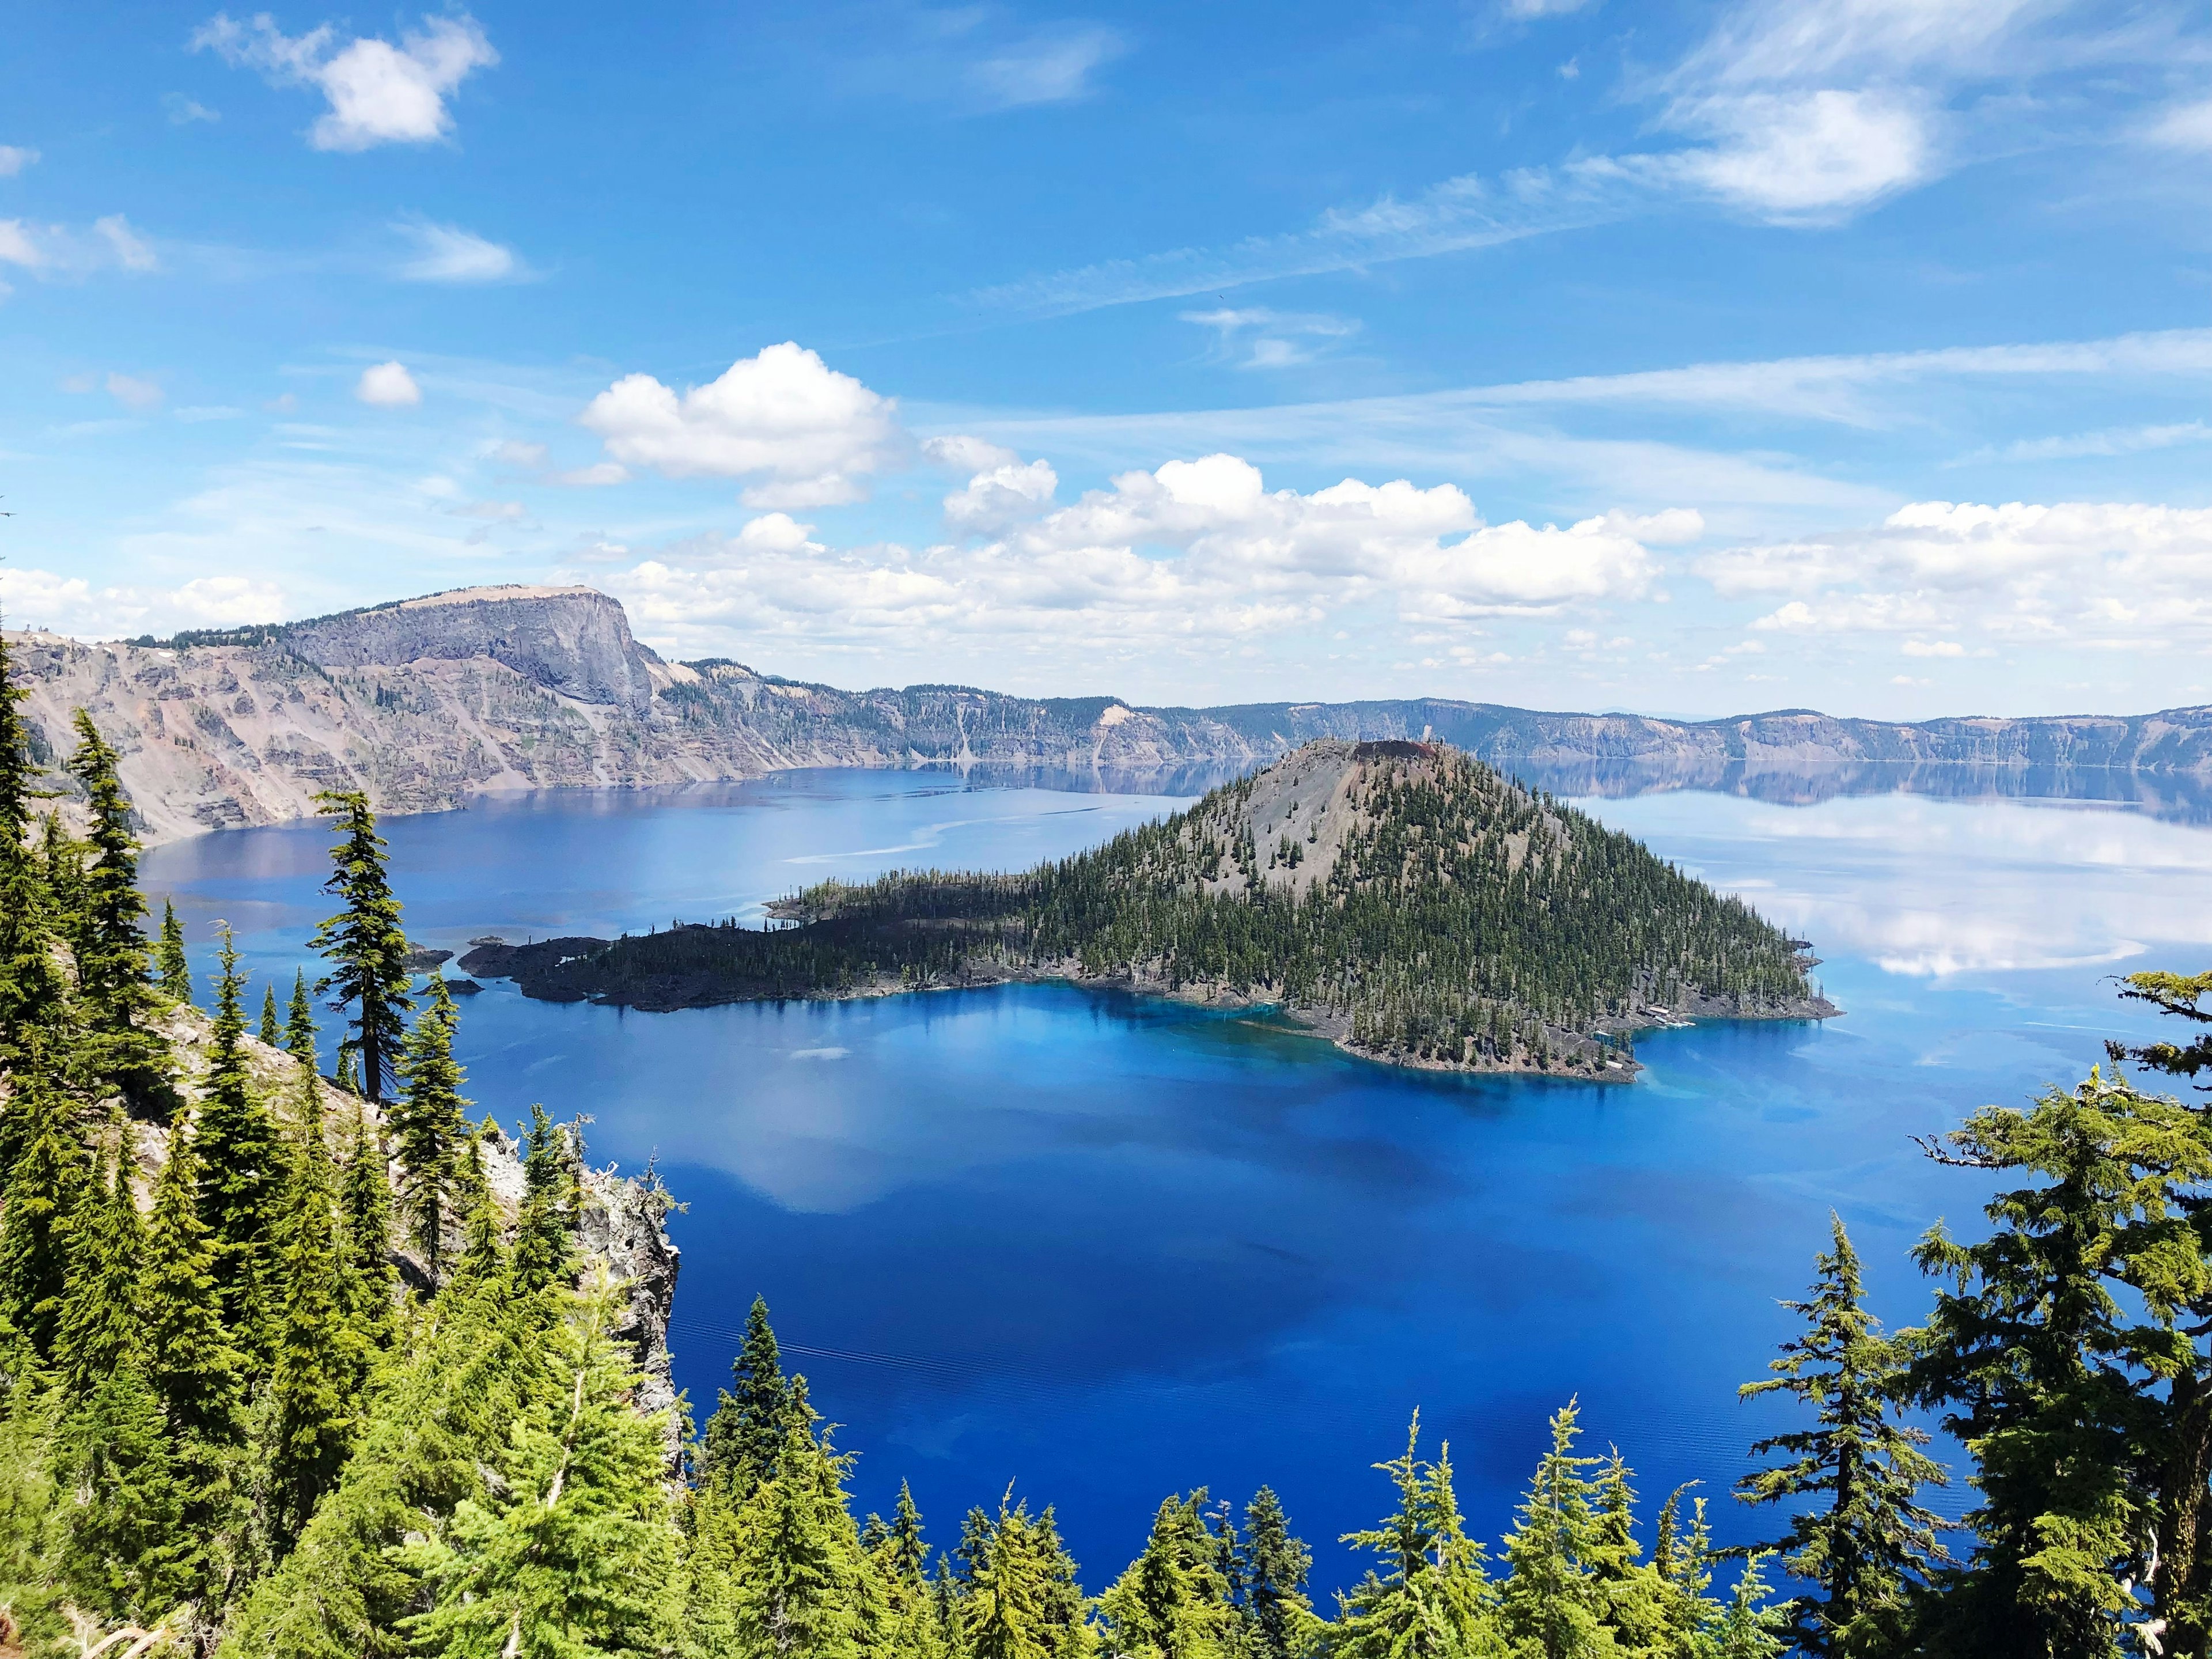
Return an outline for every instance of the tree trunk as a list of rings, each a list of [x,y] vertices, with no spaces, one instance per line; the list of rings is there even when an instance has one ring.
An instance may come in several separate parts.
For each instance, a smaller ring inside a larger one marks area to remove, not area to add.
[[[2207,1551],[2203,1535],[2209,1481],[2212,1481],[2212,1382],[2197,1364],[2174,1377],[2170,1393],[2171,1438],[2161,1477],[2161,1516],[2158,1538],[2159,1559],[2153,1582],[2155,1614],[2166,1624],[2160,1643],[2166,1654],[2199,1656],[2212,1650],[2212,1622],[2208,1620],[2208,1596],[2212,1596],[2212,1551]]]

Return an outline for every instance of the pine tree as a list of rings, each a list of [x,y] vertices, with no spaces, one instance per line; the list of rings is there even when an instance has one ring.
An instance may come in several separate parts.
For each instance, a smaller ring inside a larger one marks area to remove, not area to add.
[[[1042,1583],[1043,1638],[1050,1659],[1091,1659],[1099,1648],[1098,1633],[1090,1620],[1091,1604],[1081,1589],[1078,1565],[1058,1532],[1054,1507],[1048,1504],[1033,1524],[1031,1541]]]
[[[192,1133],[200,1179],[199,1209],[214,1249],[213,1271],[226,1325],[250,1358],[265,1363],[270,1334],[267,1326],[270,1235],[289,1159],[268,1111],[247,1072],[243,1050],[242,978],[230,930],[225,924],[222,934],[208,1074]]]
[[[154,959],[161,991],[178,1003],[191,1002],[191,985],[183,929],[171,901],[165,899],[163,919],[158,940],[154,948]]]
[[[165,1042],[139,1023],[154,1010],[155,991],[148,978],[148,946],[138,924],[147,909],[137,882],[138,840],[132,825],[132,811],[117,774],[118,757],[84,709],[74,715],[79,742],[69,764],[88,795],[89,860],[83,863],[67,915],[78,986],[89,1029],[87,1054],[93,1070],[143,1106],[167,1112],[174,1104]]]
[[[338,1088],[349,1094],[361,1096],[362,1092],[355,1045],[349,1041],[340,1045],[336,1080]]]
[[[283,1047],[295,1058],[305,1063],[311,1070],[318,1068],[317,1028],[302,971],[295,969],[295,980],[283,1032]]]
[[[885,1607],[880,1650],[907,1659],[943,1659],[944,1634],[927,1571],[931,1553],[924,1539],[921,1518],[907,1483],[902,1481],[898,1502],[889,1526],[871,1514],[862,1531],[861,1544]]]
[[[100,1376],[87,1396],[64,1414],[57,1432],[54,1461],[66,1484],[58,1573],[76,1604],[107,1620],[151,1624],[189,1597],[194,1587],[201,1552],[188,1516],[188,1484],[179,1470],[159,1401],[134,1358]]]
[[[519,1423],[500,1457],[500,1487],[459,1504],[440,1536],[410,1547],[405,1554],[435,1599],[429,1611],[402,1621],[416,1650],[423,1654],[544,1659],[662,1651],[674,1635],[678,1612],[672,1598],[680,1539],[665,1488],[660,1418],[641,1415],[630,1405],[636,1382],[611,1334],[624,1305],[619,1289],[602,1274],[553,1336],[554,1390]]]
[[[1012,1505],[1011,1491],[1002,1498],[995,1518],[975,1511],[961,1548],[967,1583],[957,1603],[957,1647],[969,1659],[1062,1659],[1095,1646],[1095,1637],[1085,1625],[1071,1631],[1054,1616],[1055,1583],[1061,1577],[1054,1560],[1056,1537],[1048,1539],[1043,1522],[1030,1518],[1025,1503]]]
[[[453,1284],[485,1282],[499,1276],[506,1264],[501,1237],[501,1220],[483,1167],[480,1133],[471,1133],[464,1141],[455,1167],[452,1204],[461,1237],[462,1255],[455,1266]]]
[[[155,1182],[139,1294],[147,1379],[162,1404],[167,1419],[176,1433],[210,1446],[226,1445],[238,1439],[243,1363],[227,1330],[216,1273],[217,1248],[199,1211],[203,1176],[191,1126],[181,1121],[172,1128],[167,1158]]]
[[[410,1010],[405,940],[399,920],[401,907],[388,885],[386,843],[375,833],[375,818],[364,795],[356,792],[325,792],[315,797],[325,812],[338,817],[342,838],[331,854],[334,869],[324,889],[345,907],[323,923],[310,945],[333,963],[333,971],[315,987],[317,995],[331,995],[331,1009],[359,1008],[352,1024],[360,1068],[361,1091],[371,1103],[380,1103],[404,1035],[404,1015]]]
[[[701,1462],[702,1480],[722,1488],[733,1507],[742,1504],[757,1483],[774,1475],[777,1461],[787,1444],[794,1412],[794,1395],[782,1376],[778,1348],[764,1298],[757,1295],[750,1309],[740,1352],[732,1364],[732,1388],[719,1391],[718,1406],[706,1425]]]
[[[200,1176],[189,1124],[180,1118],[170,1131],[168,1155],[155,1186],[139,1288],[141,1336],[137,1363],[149,1391],[160,1407],[190,1548],[175,1558],[174,1565],[203,1597],[216,1593],[234,1566],[240,1519],[236,1503],[246,1431],[245,1363],[226,1329],[214,1272],[215,1251],[198,1212]]]
[[[75,1125],[73,1107],[48,1071],[42,1051],[35,1048],[11,1079],[14,1091],[7,1115],[20,1118],[21,1150],[7,1181],[0,1218],[0,1315],[27,1339],[41,1360],[52,1354],[73,1263],[74,1221],[88,1185],[83,1145]]]
[[[1577,1659],[1612,1652],[1615,1647],[1607,1622],[1609,1607],[1591,1562],[1601,1552],[1600,1513],[1593,1502],[1597,1486],[1584,1473],[1606,1461],[1572,1452],[1578,1431],[1577,1406],[1572,1401],[1551,1419],[1553,1448],[1540,1459],[1504,1549],[1510,1569],[1501,1595],[1501,1626],[1516,1645],[1545,1659]]]
[[[1944,1553],[1936,1536],[1936,1518],[1916,1501],[1920,1486],[1945,1484],[1943,1469],[1921,1450],[1929,1436],[1894,1419],[1905,1356],[1864,1309],[1859,1261],[1839,1217],[1832,1214],[1832,1250],[1816,1257],[1817,1280],[1808,1299],[1782,1304],[1806,1321],[1806,1334],[1786,1341],[1768,1379],[1746,1384],[1738,1392],[1746,1398],[1779,1391],[1814,1408],[1815,1427],[1763,1437],[1750,1449],[1753,1458],[1784,1454],[1786,1460],[1744,1478],[1737,1496],[1753,1504],[1818,1498],[1817,1507],[1797,1509],[1778,1548],[1784,1570],[1820,1590],[1791,1603],[1791,1636],[1802,1651],[1826,1659],[1896,1647],[1902,1642],[1908,1591]]]
[[[350,1097],[351,1114],[348,1152],[341,1180],[339,1199],[349,1320],[374,1348],[388,1347],[392,1337],[392,1301],[395,1275],[390,1253],[392,1206],[388,1164],[380,1138],[374,1132],[357,1097]]]
[[[40,860],[24,843],[0,839],[0,1063],[19,1065],[33,1040],[44,1042],[51,1052],[74,1052],[77,1044],[76,999],[54,951],[59,939],[57,908]]]
[[[574,1236],[579,1206],[579,1164],[573,1133],[552,1124],[542,1104],[533,1104],[532,1123],[524,1143],[526,1189],[518,1217],[512,1267],[519,1291],[527,1295],[550,1285],[573,1282],[576,1270]],[[773,1334],[769,1339],[773,1358]]]
[[[2027,1184],[1999,1191],[1984,1207],[1993,1231],[1981,1243],[1960,1244],[1938,1224],[1915,1253],[1924,1272],[1948,1279],[1924,1328],[1901,1337],[1914,1350],[1906,1387],[1920,1402],[1951,1407],[1943,1422],[1976,1458],[1982,1503],[1967,1516],[1978,1545],[1964,1569],[1941,1573],[1920,1638],[1958,1658],[2046,1652],[2087,1656],[2114,1653],[2139,1610],[2136,1591],[2155,1532],[2157,1497],[2150,1461],[2164,1436],[2150,1378],[2130,1371],[2136,1357],[2170,1352],[2178,1308],[2208,1299],[2211,1274],[2181,1199],[2212,1177],[2212,1148],[2196,1115],[2175,1103],[2142,1096],[2095,1071],[2073,1092],[2050,1091],[2028,1112],[1984,1107],[1936,1150],[1944,1161],[2027,1178]],[[2142,1295],[2145,1315],[2136,1317],[2115,1294],[2124,1288]]]
[[[53,1355],[54,1367],[65,1396],[80,1401],[136,1356],[141,1336],[139,1284],[145,1240],[131,1187],[133,1163],[130,1127],[119,1108],[112,1111],[107,1133],[108,1147],[70,1224],[70,1270],[59,1316]]]
[[[18,705],[28,699],[28,689],[18,684],[13,652],[0,628],[0,849],[21,848],[27,842],[32,819],[31,800],[33,766],[28,727]]]
[[[1340,1595],[1339,1620],[1322,1637],[1329,1659],[1487,1659],[1506,1652],[1495,1620],[1496,1590],[1488,1579],[1484,1548],[1465,1533],[1453,1490],[1448,1445],[1432,1464],[1418,1457],[1419,1416],[1416,1413],[1402,1457],[1373,1466],[1390,1477],[1398,1492],[1398,1509],[1377,1528],[1348,1533],[1342,1541],[1373,1553],[1380,1561],[1348,1595]]]
[[[541,1304],[516,1304],[487,1287],[475,1297],[438,1297],[424,1306],[407,1355],[380,1388],[337,1486],[319,1505],[290,1554],[251,1590],[232,1619],[219,1659],[400,1659],[410,1648],[401,1622],[428,1604],[422,1561],[402,1554],[406,1540],[446,1523],[463,1498],[489,1497],[486,1458],[508,1442],[518,1423],[568,1401],[574,1383],[549,1375],[552,1327],[538,1319]]]
[[[349,1322],[335,1218],[334,1176],[324,1127],[319,1085],[311,1068],[301,1066],[289,1167],[270,1242],[276,1285],[274,1348],[270,1388],[276,1437],[268,1479],[271,1492],[270,1531],[280,1549],[288,1548],[305,1526],[317,1502],[335,1481],[351,1440],[355,1401],[365,1381],[368,1348],[362,1334]]]
[[[1202,1511],[1206,1495],[1203,1489],[1186,1498],[1170,1497],[1158,1507],[1144,1552],[1097,1601],[1112,1651],[1137,1659],[1225,1659],[1236,1650],[1239,1622]]]
[[[1245,1510],[1245,1543],[1242,1564],[1245,1604],[1253,1628],[1253,1650],[1257,1659],[1293,1659],[1305,1651],[1317,1622],[1305,1592],[1311,1561],[1310,1549],[1291,1532],[1288,1517],[1272,1487],[1261,1486]]]
[[[451,1052],[459,1016],[441,978],[433,981],[433,1000],[407,1036],[398,1066],[404,1090],[386,1114],[401,1176],[398,1197],[410,1238],[434,1275],[441,1273],[445,1259],[445,1235],[453,1214],[452,1197],[457,1154],[468,1130],[465,1109],[471,1103],[459,1094],[465,1076]]]
[[[283,1037],[283,1031],[279,1023],[273,985],[264,986],[264,995],[257,1036],[259,1041],[271,1048],[279,1047]]]

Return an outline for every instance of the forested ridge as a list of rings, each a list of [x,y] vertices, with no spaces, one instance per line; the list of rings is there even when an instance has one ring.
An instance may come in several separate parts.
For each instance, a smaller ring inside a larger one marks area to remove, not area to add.
[[[1619,1454],[1591,1455],[1570,1401],[1495,1548],[1457,1505],[1450,1453],[1411,1425],[1401,1454],[1376,1463],[1376,1524],[1347,1534],[1370,1570],[1333,1597],[1310,1585],[1310,1555],[1273,1490],[1231,1504],[1201,1487],[1166,1495],[1127,1566],[1085,1585],[1048,1503],[994,1492],[933,1540],[905,1492],[888,1520],[851,1511],[851,1462],[780,1357],[763,1304],[699,1433],[684,1401],[655,1411],[624,1321],[629,1290],[578,1242],[591,1177],[579,1132],[537,1111],[513,1163],[495,1127],[469,1121],[451,997],[408,975],[401,905],[365,800],[332,796],[331,917],[312,942],[320,973],[253,999],[226,939],[212,981],[195,985],[173,912],[150,934],[114,751],[88,718],[70,760],[91,810],[79,836],[37,808],[0,642],[0,1648],[10,1654],[513,1659],[1765,1659],[1786,1650],[1866,1659],[2208,1654],[2212,1553],[2203,1540],[2212,1433],[2212,1130],[2202,1105],[2139,1090],[2123,1063],[2193,1081],[2212,1066],[2212,1038],[2112,1051],[2113,1069],[2019,1109],[1990,1106],[1928,1149],[1995,1184],[1974,1240],[1932,1227],[1917,1250],[1936,1293],[1920,1326],[1887,1333],[1864,1306],[1858,1258],[1840,1220],[1796,1310],[1802,1327],[1749,1392],[1789,1403],[1789,1425],[1757,1443],[1735,1495],[1771,1519],[1768,1544],[1729,1559],[1712,1550],[1705,1498],[1681,1489],[1650,1506]],[[1964,1529],[1941,1528],[1921,1498],[1944,1476],[1920,1414],[1951,1431],[1976,1498]],[[2144,974],[2127,991],[2202,1027],[2212,977]],[[318,1012],[343,1019],[334,1046],[317,1029]]]
[[[1101,847],[1016,876],[899,872],[863,886],[825,883],[775,907],[795,927],[683,927],[614,941],[556,940],[525,957],[498,951],[464,959],[474,969],[517,973],[533,994],[591,995],[653,1007],[755,997],[845,994],[887,984],[918,988],[1038,972],[1125,981],[1170,994],[1277,1003],[1360,1053],[1418,1064],[1626,1075],[1634,1030],[1691,1013],[1802,1018],[1834,1012],[1815,996],[1797,946],[1739,899],[1717,894],[1625,836],[1442,744],[1322,742],[1222,787],[1173,817],[1124,831]]]

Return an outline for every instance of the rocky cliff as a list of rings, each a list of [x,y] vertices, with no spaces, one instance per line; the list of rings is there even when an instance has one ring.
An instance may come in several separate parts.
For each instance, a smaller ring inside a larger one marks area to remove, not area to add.
[[[87,708],[122,754],[123,775],[153,840],[304,817],[319,788],[362,788],[387,813],[447,810],[484,791],[560,787],[630,787],[751,777],[792,767],[943,764],[1201,787],[1318,739],[1440,739],[1554,790],[1611,794],[1662,786],[1717,788],[1789,800],[1859,787],[1960,791],[2025,791],[2140,800],[2160,811],[2212,811],[2212,708],[2127,717],[1972,718],[1909,724],[1855,720],[1796,709],[1696,723],[1614,714],[1548,713],[1441,699],[1140,708],[1111,697],[1032,700],[949,684],[850,691],[781,679],[724,659],[670,665],[634,640],[618,603],[586,587],[472,588],[286,625],[96,645],[45,634],[11,634],[41,759],[67,753],[70,711]]]

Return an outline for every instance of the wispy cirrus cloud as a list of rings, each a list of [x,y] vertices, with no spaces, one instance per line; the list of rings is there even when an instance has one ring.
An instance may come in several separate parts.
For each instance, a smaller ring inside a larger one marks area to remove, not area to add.
[[[1325,274],[1495,246],[1607,221],[1625,212],[1626,175],[1585,169],[1563,173],[1527,172],[1489,182],[1472,173],[1445,180],[1408,199],[1388,194],[1364,205],[1328,210],[1302,231],[1252,236],[1218,247],[1188,247],[1078,267],[971,290],[963,299],[974,308],[1049,317],[1168,298],[1185,298],[1287,277]]]
[[[412,246],[414,252],[394,266],[392,273],[404,281],[463,284],[524,281],[533,275],[507,247],[462,228],[418,219],[396,221],[391,228]]]

